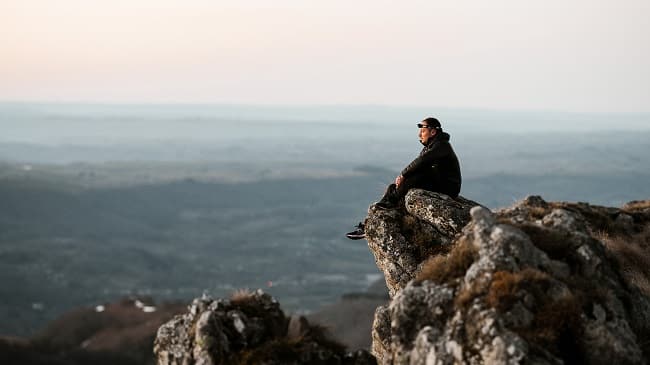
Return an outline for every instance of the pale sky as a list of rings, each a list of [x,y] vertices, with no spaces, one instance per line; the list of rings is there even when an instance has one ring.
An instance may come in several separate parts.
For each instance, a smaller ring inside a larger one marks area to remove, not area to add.
[[[650,112],[650,0],[495,0],[385,1],[377,0],[317,1],[301,0],[231,1],[169,0],[0,0],[0,101],[76,101],[122,103],[219,103],[288,105],[361,104],[577,111]]]

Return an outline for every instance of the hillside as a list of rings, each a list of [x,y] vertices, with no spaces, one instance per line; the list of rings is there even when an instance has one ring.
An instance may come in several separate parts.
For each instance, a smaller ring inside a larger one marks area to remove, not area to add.
[[[155,184],[84,188],[70,174],[61,180],[36,175],[0,179],[0,274],[0,334],[30,336],[43,324],[74,308],[108,302],[130,295],[148,295],[160,300],[188,300],[206,291],[216,296],[224,296],[241,287],[262,287],[280,300],[287,309],[294,311],[313,311],[335,302],[344,293],[364,291],[380,274],[364,246],[347,241],[342,234],[363,217],[367,205],[381,195],[384,184],[393,174],[378,168],[364,167],[357,170],[358,176],[325,178],[266,180],[237,184],[198,180],[190,178]],[[575,200],[609,202],[623,202],[638,196],[650,196],[650,175],[639,172],[634,174],[576,175],[522,175],[500,174],[465,180],[463,192],[489,207],[504,206],[529,191],[546,192],[555,200]]]
[[[537,196],[531,196],[509,207],[493,212],[469,200],[412,189],[407,196],[405,209],[381,210],[371,206],[365,222],[369,247],[386,279],[391,300],[376,309],[372,332],[372,352],[378,364],[500,364],[523,363],[546,364],[646,364],[650,355],[650,280],[648,254],[650,250],[650,201],[631,202],[620,208],[610,208],[583,203],[547,202]],[[296,329],[287,318],[278,323],[257,319],[278,312],[278,302],[253,300],[256,308],[232,309],[236,302],[250,302],[247,295],[227,300],[197,299],[188,313],[178,316],[160,328],[156,342],[158,364],[227,364],[236,359],[240,363],[253,364],[368,363],[366,355],[342,355],[341,350],[314,350],[331,342],[320,343],[312,337],[295,337]],[[307,320],[296,320],[306,326]]]
[[[153,364],[152,345],[158,327],[186,308],[186,304],[176,303],[155,303],[149,298],[124,298],[116,302],[106,303],[93,307],[81,307],[67,312],[55,320],[48,323],[42,323],[42,328],[33,336],[26,338],[0,336],[0,363],[5,364],[38,365],[53,364],[79,365],[86,364],[105,364],[140,365]]]

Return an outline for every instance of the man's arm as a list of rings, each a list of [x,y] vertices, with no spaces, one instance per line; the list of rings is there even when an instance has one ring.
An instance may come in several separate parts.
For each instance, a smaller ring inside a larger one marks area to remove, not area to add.
[[[451,149],[449,143],[443,142],[437,145],[433,148],[423,154],[415,159],[401,171],[401,176],[406,177],[426,167],[431,167],[436,160],[441,158],[450,153]]]

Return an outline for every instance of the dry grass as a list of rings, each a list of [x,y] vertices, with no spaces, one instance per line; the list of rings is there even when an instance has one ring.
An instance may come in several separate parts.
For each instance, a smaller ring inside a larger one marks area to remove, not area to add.
[[[531,335],[535,340],[534,342],[551,346],[558,343],[565,331],[575,328],[579,328],[579,319],[582,311],[581,304],[577,297],[572,294],[555,301],[544,303],[535,315],[533,326],[534,331]]]
[[[260,317],[264,318],[267,314],[259,303],[257,298],[254,294],[254,292],[245,288],[235,290],[231,295],[230,300],[231,305],[237,308],[249,316]]]
[[[532,325],[525,329],[519,329],[517,332],[530,343],[543,348],[559,356],[568,364],[583,363],[584,360],[582,354],[586,351],[582,347],[580,341],[582,337],[583,329],[580,317],[582,310],[582,302],[578,296],[570,295],[555,301],[547,301],[541,304],[535,315]]]
[[[570,293],[553,301],[547,293],[553,283],[549,274],[530,268],[517,272],[499,271],[494,274],[492,282],[486,296],[486,302],[491,306],[505,312],[512,308],[515,303],[523,300],[524,295],[532,295],[534,299],[532,310],[534,314],[533,323],[525,328],[512,328],[534,346],[545,349],[561,357],[567,363],[573,363],[580,362],[582,351],[578,339],[581,338],[582,328],[580,317],[584,303],[587,298],[580,290],[577,295]]]
[[[512,224],[515,217],[523,216],[527,221],[535,221],[541,219],[552,211],[552,207],[549,202],[549,205],[545,207],[535,206],[529,206],[525,205],[514,211],[506,213],[502,212],[498,214],[497,219],[498,223],[508,224]]]
[[[499,271],[494,273],[486,298],[487,304],[502,311],[506,311],[511,308],[514,303],[522,298],[519,297],[524,291],[532,293],[537,298],[543,296],[550,286],[550,277],[545,273],[531,268],[527,268],[519,272]]]
[[[529,207],[528,210],[530,218],[534,220],[541,219],[550,212],[550,208],[536,207]]]
[[[241,288],[236,290],[231,294],[230,299],[231,303],[234,305],[239,305],[252,299],[254,293],[249,289],[247,288]]]
[[[339,358],[345,353],[346,347],[338,341],[334,340],[325,326],[314,324],[308,324],[306,329],[301,335],[289,337],[287,332],[288,320],[281,311],[266,311],[259,297],[253,292],[247,289],[240,289],[232,293],[230,300],[231,305],[245,314],[250,318],[263,321],[266,329],[260,333],[263,337],[259,339],[258,343],[251,347],[237,348],[231,347],[232,353],[226,357],[222,357],[220,364],[295,364],[317,359],[321,356],[325,356],[325,362],[315,362],[319,363],[328,363],[327,357]]]
[[[496,272],[488,290],[482,293],[461,292],[457,299],[460,305],[480,295],[484,295],[487,303],[500,311],[509,311],[517,302],[522,303],[525,295],[533,296],[534,301],[526,302],[527,307],[534,313],[533,323],[528,327],[511,329],[528,341],[531,346],[531,351],[550,351],[563,359],[565,363],[580,363],[584,361],[583,355],[585,350],[581,341],[583,328],[579,317],[585,313],[592,313],[595,304],[611,302],[614,293],[591,279],[573,275],[562,280],[571,292],[560,298],[551,299],[546,293],[555,280],[546,274],[528,269],[518,273],[506,272]],[[603,243],[629,288],[635,288],[630,294],[638,295],[637,288],[642,294],[650,297],[650,217],[646,214],[650,206],[650,201],[631,202],[622,208],[632,216],[634,221],[632,230],[614,218],[618,217],[611,208],[592,206],[582,203],[558,204],[557,208],[566,209],[582,215],[594,237]],[[547,253],[551,258],[563,261],[575,268],[577,259],[571,237],[562,232],[528,223],[517,224],[502,216],[500,221],[515,226],[525,232],[536,246]],[[645,324],[632,325],[639,339],[650,338],[650,333]],[[650,342],[640,342],[645,355],[650,355]],[[541,209],[536,213],[531,214],[543,214]]]
[[[462,288],[463,289],[459,292],[454,301],[454,308],[457,310],[463,310],[467,309],[474,299],[486,293],[488,289],[486,285],[481,285],[477,283],[477,284]]]
[[[267,300],[259,296],[254,292],[244,289],[239,289],[232,294],[230,300],[230,309],[236,309],[240,311],[249,318],[253,318],[263,322],[266,329],[265,333],[259,335],[263,337],[275,337],[286,334],[286,332],[289,321],[280,308],[279,303],[275,302],[269,308]]]
[[[650,297],[650,226],[647,226],[643,231],[630,237],[622,236],[611,236],[604,232],[599,233],[597,237],[614,257],[628,285],[637,287],[641,292]]]
[[[466,271],[477,258],[478,254],[476,248],[468,240],[463,237],[457,242],[448,255],[440,255],[429,258],[423,265],[421,270],[416,277],[417,281],[429,280],[439,284],[452,284],[458,278],[465,275]]]
[[[312,361],[318,364],[323,364],[328,363],[327,354],[333,358],[331,359],[339,358],[345,353],[346,347],[340,343],[332,339],[325,327],[318,325],[310,325],[308,331],[304,336],[296,338],[281,337],[273,339],[264,343],[258,347],[251,349],[246,349],[238,353],[226,363],[233,364],[246,365],[269,364],[292,364],[305,363],[305,361]],[[318,360],[324,356],[323,362]]]
[[[630,211],[642,211],[648,209],[650,209],[650,200],[645,200],[641,201],[633,201],[629,202],[622,207],[623,210]]]

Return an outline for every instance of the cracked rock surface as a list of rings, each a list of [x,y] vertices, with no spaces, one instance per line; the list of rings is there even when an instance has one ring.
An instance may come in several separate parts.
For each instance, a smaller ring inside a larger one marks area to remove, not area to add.
[[[366,351],[346,352],[344,347],[329,338],[321,327],[312,325],[302,316],[287,318],[273,298],[261,291],[237,294],[228,300],[205,297],[195,299],[186,314],[178,316],[159,328],[154,350],[159,364],[380,364],[387,365],[486,364],[647,364],[650,356],[650,201],[633,201],[620,208],[601,207],[584,203],[546,202],[541,197],[531,196],[509,207],[493,212],[470,200],[414,189],[407,194],[404,209],[380,210],[371,205],[365,222],[368,245],[385,277],[391,301],[376,309],[372,332],[372,355]]]
[[[323,328],[318,326],[311,326],[303,316],[287,318],[276,301],[270,295],[258,290],[238,294],[229,300],[219,299],[215,300],[206,296],[195,299],[188,309],[188,313],[176,317],[159,328],[154,344],[154,351],[159,365],[177,365],[274,364],[317,364],[366,365],[376,364],[375,358],[366,351],[346,352],[344,347],[328,337]]]
[[[454,200],[438,194],[412,190],[406,198],[406,211],[380,211],[371,206],[366,223],[368,244],[386,278],[392,299],[389,304],[378,308],[375,313],[372,351],[380,364],[646,364],[650,355],[650,288],[648,274],[650,239],[650,201],[633,202],[621,208],[598,207],[583,203],[546,202],[539,197],[529,197],[510,207],[494,212],[467,200]]]
[[[470,220],[469,212],[471,208],[480,204],[461,197],[453,199],[446,195],[419,189],[410,189],[405,198],[405,210],[401,209],[382,210],[373,205],[369,208],[368,216],[365,221],[365,232],[369,247],[374,255],[377,265],[384,275],[391,298],[412,279],[422,263],[430,256],[448,251],[455,236]]]

